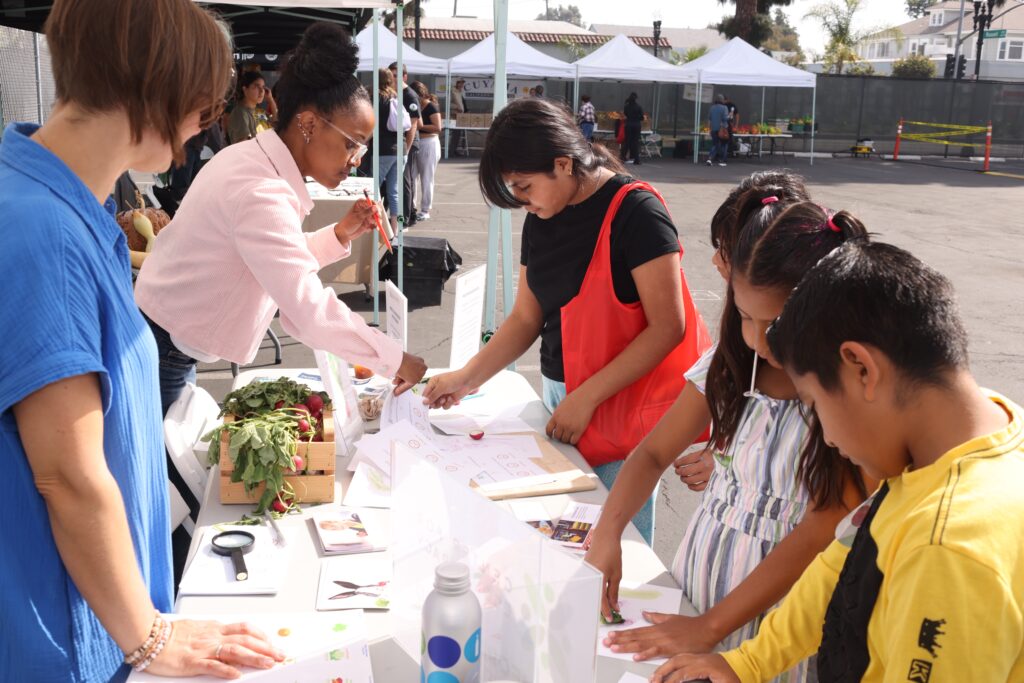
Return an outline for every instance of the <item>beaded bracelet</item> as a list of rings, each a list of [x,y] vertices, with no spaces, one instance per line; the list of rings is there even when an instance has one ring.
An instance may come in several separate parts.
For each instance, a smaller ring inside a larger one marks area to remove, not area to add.
[[[173,627],[173,623],[163,619],[160,635],[151,651],[147,654],[143,660],[134,666],[134,671],[139,672],[144,671],[156,658],[164,648],[169,640],[172,633]]]
[[[163,619],[161,614],[158,611],[155,615],[148,637],[145,642],[133,651],[125,656],[124,660],[129,666],[134,666],[144,658],[145,654],[152,646],[157,637],[160,632]]]

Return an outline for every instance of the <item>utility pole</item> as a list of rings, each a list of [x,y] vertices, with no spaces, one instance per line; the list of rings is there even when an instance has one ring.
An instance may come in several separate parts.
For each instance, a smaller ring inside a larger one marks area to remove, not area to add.
[[[414,48],[419,52],[421,48],[420,43],[420,0],[414,0]]]
[[[659,19],[653,21],[653,30],[654,44],[653,53],[655,57],[658,57],[659,51],[659,47],[662,21]]]
[[[974,28],[978,35],[977,39],[975,73],[975,79],[979,78],[985,34],[985,32],[991,25],[993,17],[993,8],[995,0],[974,0]]]
[[[963,21],[966,10],[966,0],[961,0],[957,28],[957,34],[955,44],[955,48],[953,64],[954,72],[953,78],[956,79],[956,64],[958,63],[961,52],[961,43],[963,27]]]

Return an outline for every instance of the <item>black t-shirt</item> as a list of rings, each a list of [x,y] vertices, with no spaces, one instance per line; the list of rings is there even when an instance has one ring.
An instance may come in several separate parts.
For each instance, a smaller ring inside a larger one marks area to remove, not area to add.
[[[439,109],[431,102],[430,102],[422,109],[422,125],[431,125],[432,121],[432,115],[440,113]]]
[[[379,96],[379,109],[380,115],[378,120],[377,133],[379,141],[379,152],[381,156],[394,156],[397,152],[397,132],[388,129],[387,124],[390,113],[390,105],[391,99],[383,96]]]
[[[421,115],[419,102],[419,98],[410,86],[405,86],[402,92],[403,104],[411,119],[419,119]],[[418,129],[414,136],[412,147],[416,147],[418,144],[419,136]]]
[[[644,114],[642,107],[637,102],[627,102],[624,106],[624,113],[627,123],[642,123]]]
[[[552,218],[545,220],[529,213],[523,225],[521,263],[527,267],[527,284],[540,304],[544,320],[541,335],[541,372],[551,380],[564,381],[560,311],[565,305],[578,294],[595,249],[603,220],[616,192],[634,179],[625,175],[616,175],[589,198],[577,205],[568,207]],[[636,189],[625,197],[611,226],[611,254],[613,283],[617,298],[624,303],[635,303],[640,300],[631,270],[662,255],[679,252],[678,233],[665,208],[652,193]]]

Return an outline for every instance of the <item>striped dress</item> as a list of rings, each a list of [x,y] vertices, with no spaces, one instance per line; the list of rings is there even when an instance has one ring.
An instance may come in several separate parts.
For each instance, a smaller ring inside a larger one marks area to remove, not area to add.
[[[808,493],[798,480],[798,462],[809,431],[797,400],[776,400],[754,391],[749,392],[736,435],[724,450],[715,452],[715,469],[704,492],[700,507],[690,522],[672,565],[672,574],[698,612],[704,613],[720,601],[748,576],[778,543],[801,521],[809,499]],[[778,683],[799,683],[816,680],[812,658],[773,680]],[[755,635],[762,620],[758,617],[728,636],[719,646],[719,650],[731,649]],[[712,347],[687,372],[686,376],[703,394],[709,365],[714,351]]]

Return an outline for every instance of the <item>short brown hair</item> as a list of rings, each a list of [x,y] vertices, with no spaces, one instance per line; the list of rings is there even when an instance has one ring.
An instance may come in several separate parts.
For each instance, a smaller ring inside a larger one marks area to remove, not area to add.
[[[123,109],[127,114],[133,142],[140,142],[145,128],[150,127],[172,146],[176,160],[183,160],[182,142],[177,139],[181,125],[190,113],[203,111],[203,125],[208,125],[218,113],[231,81],[232,58],[228,38],[212,15],[188,0],[55,0],[44,29],[50,51],[57,99],[65,103],[74,103],[89,111],[102,112]]]

